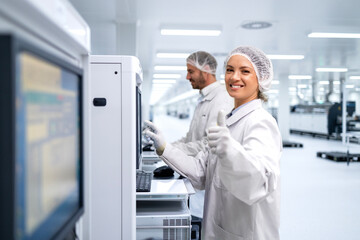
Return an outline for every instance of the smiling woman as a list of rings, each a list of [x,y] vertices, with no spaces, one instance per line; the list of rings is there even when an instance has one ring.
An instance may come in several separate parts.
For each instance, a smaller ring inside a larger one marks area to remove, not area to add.
[[[223,110],[218,113],[217,125],[206,129],[208,145],[194,157],[186,154],[183,150],[171,144],[164,144],[164,139],[159,131],[154,127],[146,133],[154,142],[157,152],[166,163],[179,173],[188,178],[194,187],[199,190],[205,190],[203,227],[202,232],[203,238],[208,240],[229,239],[278,240],[279,234],[280,168],[279,164],[282,151],[282,139],[276,121],[262,106],[261,100],[263,92],[269,89],[273,74],[272,64],[263,52],[253,47],[239,47],[231,52],[225,62],[226,71],[225,78],[227,91],[235,101],[235,109],[229,114],[225,116]]]
[[[257,98],[259,90],[259,86],[255,71],[250,61],[246,57],[239,55],[233,55],[229,60],[226,67],[225,80],[226,84],[226,88],[230,96],[235,99],[235,109],[243,104],[251,101]]]
[[[224,63],[226,85],[229,95],[235,99],[235,108],[236,108],[243,104],[258,98],[266,102],[268,97],[263,93],[270,89],[271,84],[273,77],[273,68],[270,60],[265,53],[258,49],[253,47],[243,46],[244,47],[239,47],[230,52]]]

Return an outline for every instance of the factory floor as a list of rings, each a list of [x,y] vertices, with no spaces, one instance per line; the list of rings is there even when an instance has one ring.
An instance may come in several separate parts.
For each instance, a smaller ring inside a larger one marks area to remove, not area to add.
[[[346,152],[347,146],[338,141],[316,138],[310,136],[290,135],[289,141],[303,144],[303,148],[284,148],[281,160],[281,224],[280,231],[282,240],[356,240],[360,239],[360,228],[358,227],[360,219],[360,162],[350,162],[349,166],[344,162],[337,162],[317,157],[316,154],[319,151],[339,151]],[[172,142],[184,136],[188,129],[190,119],[179,119],[175,117],[164,115],[155,115],[154,122],[162,131],[167,141]],[[202,214],[202,201],[201,193],[191,198],[191,210],[194,215],[198,216]],[[360,144],[349,144],[350,153],[360,153]]]

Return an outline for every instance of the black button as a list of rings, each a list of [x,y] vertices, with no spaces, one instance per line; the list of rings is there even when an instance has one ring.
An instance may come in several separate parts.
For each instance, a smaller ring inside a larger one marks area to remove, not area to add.
[[[99,106],[106,106],[106,98],[94,98],[93,103],[93,105],[98,107]]]

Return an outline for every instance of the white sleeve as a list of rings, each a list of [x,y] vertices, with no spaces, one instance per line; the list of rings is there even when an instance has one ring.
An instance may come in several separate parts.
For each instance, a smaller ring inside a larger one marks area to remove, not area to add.
[[[163,161],[167,163],[171,168],[180,174],[188,178],[192,184],[195,189],[201,190],[205,189],[205,185],[207,164],[207,158],[208,152],[199,152],[196,157],[187,156],[184,152],[177,148],[172,146],[171,144],[167,144],[163,153],[160,157]]]
[[[220,160],[219,175],[221,182],[229,192],[230,192],[236,197],[250,205],[259,201],[265,198],[277,188],[280,176],[280,168],[279,163],[282,150],[282,143],[280,134],[276,122],[268,119],[264,119],[255,123],[247,121],[248,127],[246,127],[242,146],[238,141],[233,139],[232,143],[227,150],[226,156]]]
[[[178,148],[188,155],[191,156],[195,157],[198,153],[205,150],[208,143],[207,138],[205,137],[200,140],[192,142],[186,142],[188,143],[177,141],[171,144],[175,147]]]

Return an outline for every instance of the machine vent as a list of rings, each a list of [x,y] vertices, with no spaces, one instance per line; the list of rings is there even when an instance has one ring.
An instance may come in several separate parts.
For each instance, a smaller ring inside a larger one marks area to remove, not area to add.
[[[163,240],[186,240],[190,238],[189,233],[190,224],[188,219],[164,219],[163,222],[164,229],[163,230]],[[164,228],[167,227],[169,228]]]

